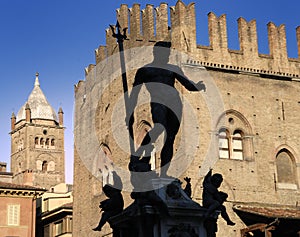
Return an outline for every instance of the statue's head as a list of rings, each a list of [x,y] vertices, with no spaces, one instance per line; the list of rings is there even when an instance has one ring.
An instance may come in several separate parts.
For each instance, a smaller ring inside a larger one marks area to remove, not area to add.
[[[163,41],[159,41],[155,43],[153,50],[154,61],[159,63],[164,64],[168,63],[170,54],[171,42]]]
[[[223,178],[221,174],[217,173],[215,173],[215,174],[211,176],[211,183],[217,188],[219,188],[220,187],[223,180]]]
[[[105,195],[110,198],[111,197],[117,192],[120,190],[114,188],[114,187],[111,186],[106,184],[102,189]]]

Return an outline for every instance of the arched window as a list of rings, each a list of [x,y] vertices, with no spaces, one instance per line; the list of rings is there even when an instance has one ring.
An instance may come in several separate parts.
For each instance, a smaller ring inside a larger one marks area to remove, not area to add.
[[[253,133],[250,124],[244,116],[239,112],[235,110],[228,110],[222,114],[219,119],[216,128],[218,132],[219,150],[219,157],[225,159],[242,160],[253,161]]]
[[[21,172],[22,170],[22,163],[23,162],[19,161],[18,166],[18,172]]]
[[[47,171],[47,167],[48,165],[47,161],[43,161],[42,166],[42,171],[45,172]]]
[[[39,145],[39,138],[37,137],[35,137],[35,145]]]
[[[242,160],[243,160],[243,138],[242,131],[238,130],[235,130],[232,137],[232,145],[233,159]]]
[[[112,159],[112,154],[110,149],[108,145],[103,143],[101,143],[100,148],[100,152],[102,157],[101,158],[102,162],[101,163],[103,164],[100,164],[98,170],[102,175],[102,182],[103,186],[106,184],[111,184],[113,183],[112,169],[111,163]]]
[[[230,131],[226,129],[221,129],[219,132],[219,157],[225,159],[243,160],[243,135],[242,131],[238,130],[234,131],[233,134],[230,134]]]
[[[45,144],[47,146],[49,146],[49,140],[51,139],[47,138]]]
[[[150,143],[150,137],[148,133],[152,128],[150,123],[148,121],[144,120],[142,120],[137,127],[137,131],[135,135],[136,146],[137,148],[140,147],[146,135],[148,135],[149,140],[148,140]],[[155,146],[150,155],[150,161],[151,169],[153,170],[156,168],[158,160],[157,162],[156,157],[156,151]],[[154,146],[158,144],[156,143],[160,143],[158,139],[157,141],[154,145],[153,143]]]
[[[297,181],[296,183],[297,178],[296,171],[296,167],[294,159],[291,153],[286,149],[281,149],[276,156],[276,162],[277,176],[277,180],[279,187],[286,188],[296,189],[297,187]]]
[[[51,139],[51,146],[55,146],[55,139]]]
[[[44,139],[42,137],[40,140],[40,144],[43,148],[44,144]]]
[[[220,158],[224,158],[226,159],[230,158],[229,151],[229,132],[226,130],[221,130],[219,133],[219,154]]]

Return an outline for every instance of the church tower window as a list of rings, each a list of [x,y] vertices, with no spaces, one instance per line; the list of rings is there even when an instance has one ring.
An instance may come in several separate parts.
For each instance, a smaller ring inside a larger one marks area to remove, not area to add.
[[[39,145],[39,138],[37,137],[35,137],[35,145]]]
[[[44,139],[42,137],[40,140],[40,144],[43,149],[44,146]]]
[[[45,172],[47,171],[47,167],[48,165],[47,161],[43,161],[42,166],[42,171]]]
[[[45,142],[46,147],[50,146],[49,145],[49,138],[47,138]]]

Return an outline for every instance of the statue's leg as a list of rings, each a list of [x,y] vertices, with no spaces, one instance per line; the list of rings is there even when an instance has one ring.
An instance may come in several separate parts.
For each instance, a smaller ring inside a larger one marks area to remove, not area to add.
[[[169,109],[168,110],[168,111],[166,119],[164,122],[163,126],[165,127],[166,131],[166,138],[161,153],[161,167],[165,167],[163,168],[162,169],[162,175],[166,175],[166,173],[170,165],[171,160],[173,156],[173,148],[176,136],[178,132],[180,125],[181,115],[180,113],[176,116],[174,112]]]
[[[222,205],[218,208],[221,212],[221,215],[223,219],[227,222],[227,225],[233,225],[231,226],[235,225],[235,223],[231,221],[231,220],[226,210],[226,207],[223,205]]]
[[[142,141],[141,145],[140,146],[136,151],[135,153],[131,155],[131,162],[135,162],[139,160],[143,154],[143,157],[142,162],[147,163],[149,163],[151,156],[151,152],[153,151],[154,147],[153,145],[159,136],[164,130],[163,124],[166,119],[166,107],[163,105],[156,103],[151,103],[151,112],[152,118],[154,125],[152,129],[148,132],[146,134]]]
[[[103,226],[111,216],[112,215],[108,212],[107,214],[107,212],[103,212],[101,218],[97,227],[93,228],[94,231],[101,231],[101,230]]]
[[[151,103],[151,110],[152,120],[154,124],[153,128],[148,132],[144,138],[140,147],[137,151],[138,154],[141,155],[144,153],[144,156],[142,160],[144,162],[149,163],[151,158],[151,152],[153,151],[154,147],[153,145],[156,141],[158,137],[162,134],[165,129],[164,125],[166,120],[167,109],[165,106],[158,103]]]

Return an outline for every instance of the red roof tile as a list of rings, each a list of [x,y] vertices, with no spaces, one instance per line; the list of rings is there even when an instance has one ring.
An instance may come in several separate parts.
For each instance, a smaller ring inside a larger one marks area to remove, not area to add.
[[[11,183],[4,182],[0,182],[0,189],[10,189],[27,190],[42,191],[46,191],[48,190],[40,187],[36,187],[27,185]]]
[[[279,206],[280,205],[273,206],[261,205],[263,206],[248,205],[244,204],[246,205],[234,205],[233,209],[241,211],[258,215],[266,217],[277,218],[296,219],[300,219],[300,207],[283,206],[285,205]]]

